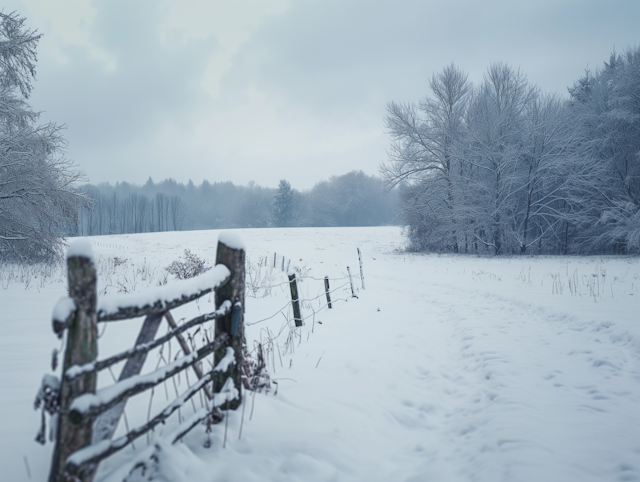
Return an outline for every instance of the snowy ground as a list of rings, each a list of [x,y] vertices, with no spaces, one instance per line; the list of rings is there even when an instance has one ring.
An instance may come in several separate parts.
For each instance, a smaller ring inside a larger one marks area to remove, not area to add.
[[[214,427],[211,448],[204,448],[204,429],[197,429],[179,446],[159,445],[160,466],[154,480],[255,481],[640,481],[640,258],[625,257],[487,258],[407,254],[394,251],[403,243],[399,228],[368,228],[239,230],[254,267],[262,257],[285,254],[306,276],[301,289],[308,299],[322,293],[322,277],[342,278],[350,265],[359,289],[357,246],[363,251],[366,289],[348,301],[336,301],[333,311],[320,310],[322,298],[305,305],[306,326],[301,329],[294,345],[286,345],[288,310],[266,321],[250,325],[277,312],[288,300],[287,285],[274,288],[268,297],[247,299],[247,341],[266,340],[284,329],[269,353],[270,374],[277,383],[277,394],[258,394],[228,418],[226,446],[223,450],[224,424]],[[0,346],[0,464],[3,480],[28,480],[27,462],[32,480],[46,479],[52,444],[41,447],[33,441],[41,420],[31,405],[42,374],[49,371],[51,349],[60,346],[50,328],[50,313],[56,300],[65,294],[65,281],[59,274],[29,282],[7,281],[7,270],[0,271],[0,301],[3,330]],[[138,290],[162,280],[165,267],[187,248],[212,262],[215,257],[216,231],[91,237],[103,276],[102,291]],[[104,465],[98,478],[115,481],[137,458],[148,457],[153,448],[143,439]],[[100,341],[101,355],[131,347],[140,322],[109,326]],[[148,399],[128,407],[129,423],[146,419]],[[261,268],[260,276],[271,274],[271,284],[283,283],[285,275]],[[346,287],[333,295],[344,300],[350,297]],[[114,269],[114,257],[128,260]],[[195,309],[208,311],[208,299]]]

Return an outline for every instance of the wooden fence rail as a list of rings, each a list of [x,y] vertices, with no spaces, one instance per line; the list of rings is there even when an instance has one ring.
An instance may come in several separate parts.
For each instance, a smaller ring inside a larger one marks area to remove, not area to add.
[[[67,254],[69,295],[58,302],[53,313],[53,330],[60,337],[67,333],[66,349],[59,392],[58,425],[49,482],[61,482],[71,480],[90,482],[94,477],[100,461],[125,447],[164,421],[201,390],[206,394],[206,405],[177,428],[171,438],[175,442],[208,417],[220,417],[217,407],[224,405],[234,410],[241,402],[241,373],[243,350],[244,318],[245,254],[244,245],[232,233],[222,233],[218,241],[216,267],[198,277],[135,294],[112,297],[98,300],[96,285],[96,272],[90,245],[87,240],[78,240],[70,246]],[[112,438],[127,399],[153,387],[191,367],[199,380],[143,426],[130,429],[127,434],[117,439]],[[103,360],[97,360],[97,323],[122,320],[145,316],[140,333],[133,348]],[[184,356],[150,373],[139,375],[148,352],[174,338],[180,343]],[[215,292],[215,311],[192,319],[178,326],[169,311],[199,298],[210,292]],[[182,335],[186,330],[215,319],[215,337],[197,350],[190,350]],[[118,381],[113,385],[96,390],[97,372],[127,360]],[[215,367],[205,375],[198,363],[212,353]],[[156,339],[156,334],[163,317],[171,329],[167,334]]]

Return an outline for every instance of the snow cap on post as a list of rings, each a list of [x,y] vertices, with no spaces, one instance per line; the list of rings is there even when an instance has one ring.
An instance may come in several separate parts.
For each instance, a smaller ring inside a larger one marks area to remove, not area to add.
[[[76,239],[71,242],[67,250],[66,258],[81,257],[86,258],[90,260],[93,265],[94,263],[94,258],[91,241],[87,239],[79,238],[81,239]]]
[[[56,304],[52,313],[52,325],[54,332],[59,337],[61,337],[64,330],[68,325],[73,314],[77,308],[74,300],[70,297],[62,297]]]
[[[229,230],[225,230],[220,233],[218,239],[219,242],[232,249],[241,250],[246,251],[246,247],[244,243],[240,237],[235,231]]]

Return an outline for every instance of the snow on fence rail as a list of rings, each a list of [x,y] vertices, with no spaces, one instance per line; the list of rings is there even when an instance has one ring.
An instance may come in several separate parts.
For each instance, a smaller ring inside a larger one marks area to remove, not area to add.
[[[70,480],[92,481],[101,460],[122,449],[163,422],[196,394],[204,392],[207,402],[204,407],[178,426],[169,439],[173,444],[204,419],[219,421],[222,415],[217,407],[237,408],[241,400],[244,320],[245,250],[241,242],[232,235],[227,234],[218,240],[216,267],[208,272],[195,278],[133,294],[97,299],[96,272],[90,243],[81,239],[71,244],[67,254],[69,296],[61,299],[53,310],[53,331],[60,337],[67,333],[66,349],[61,382],[49,375],[45,376],[35,404],[46,410],[52,415],[52,429],[55,434],[55,445],[49,480],[55,482]],[[143,426],[127,430],[127,435],[111,440],[128,398],[151,388],[191,367],[199,380]],[[97,360],[97,323],[128,319],[141,316],[145,318],[134,347],[104,360]],[[175,338],[181,346],[184,356],[148,374],[139,375],[148,352]],[[195,318],[177,326],[170,311],[214,291],[216,311]],[[182,334],[185,330],[215,319],[215,338],[197,350],[191,351]],[[97,373],[126,359],[118,382],[96,391]],[[209,354],[214,354],[214,369],[204,375],[198,363]],[[172,329],[165,336],[154,339],[163,317]],[[44,425],[37,439],[44,442]]]

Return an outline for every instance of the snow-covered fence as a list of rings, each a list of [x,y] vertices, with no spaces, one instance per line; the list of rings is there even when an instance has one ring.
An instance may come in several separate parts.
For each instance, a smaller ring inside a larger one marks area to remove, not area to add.
[[[59,384],[50,375],[40,392],[47,408],[52,408],[52,426],[57,426],[54,452],[49,481],[54,482],[72,480],[91,481],[101,460],[120,450],[161,423],[199,392],[206,395],[207,403],[177,427],[168,438],[173,444],[202,421],[219,421],[222,415],[218,407],[236,408],[241,400],[241,376],[244,324],[245,252],[243,244],[233,235],[227,233],[218,240],[216,267],[197,277],[138,293],[97,299],[96,272],[90,243],[82,239],[73,243],[67,252],[69,295],[58,302],[53,313],[53,330],[60,336],[67,333],[62,380]],[[153,387],[191,367],[199,380],[143,425],[129,430],[124,436],[111,440],[127,399]],[[97,323],[129,319],[145,316],[143,325],[133,348],[103,360],[97,360]],[[184,356],[150,373],[139,375],[148,352],[175,338],[179,342]],[[215,311],[197,317],[178,326],[169,311],[195,300],[210,292],[215,292]],[[215,337],[197,350],[190,350],[183,336],[184,331],[215,319]],[[97,373],[125,360],[125,365],[118,381],[113,385],[96,390]],[[214,369],[203,374],[199,362],[212,353],[214,357]],[[167,320],[171,329],[165,336],[154,339],[163,318]],[[56,399],[58,403],[47,403],[46,397]]]
[[[311,309],[315,321],[315,315],[325,309],[332,309],[335,301],[346,301],[352,298],[358,298],[351,273],[350,266],[346,266],[347,274],[341,277],[333,278],[326,277],[318,278],[309,274],[310,269],[300,266],[292,267],[291,260],[284,255],[274,254],[259,257],[258,263],[249,263],[247,281],[247,287],[251,297],[269,296],[274,288],[288,286],[291,294],[291,299],[288,303],[273,314],[267,317],[247,323],[249,326],[258,324],[274,318],[278,314],[283,313],[291,307],[295,328],[304,326],[304,318],[302,308]],[[318,296],[305,297],[300,288],[300,284],[304,285],[309,280],[319,281],[323,283],[324,288]],[[274,279],[272,269],[283,272],[288,276],[288,281],[280,282]],[[348,288],[350,295],[346,298],[332,299],[331,294]],[[359,260],[362,290],[364,287],[363,265],[361,250],[357,248]],[[330,288],[330,281],[342,283],[334,288]],[[260,268],[266,268],[269,273],[262,273]],[[326,303],[322,304],[319,298],[326,298]],[[314,308],[312,304],[317,301],[320,306]],[[278,333],[283,334],[282,329]]]

